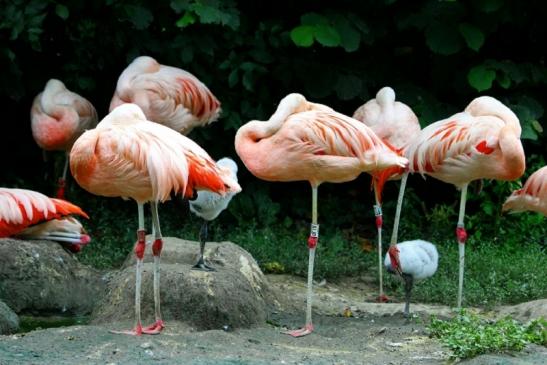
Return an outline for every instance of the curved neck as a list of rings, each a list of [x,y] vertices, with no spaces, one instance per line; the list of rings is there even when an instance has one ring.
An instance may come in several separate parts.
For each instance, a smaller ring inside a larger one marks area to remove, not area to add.
[[[522,144],[519,138],[520,131],[515,131],[512,125],[509,124],[501,129],[499,137],[499,143],[504,161],[503,165],[505,168],[507,174],[506,178],[512,180],[519,178],[525,172],[525,157]]]

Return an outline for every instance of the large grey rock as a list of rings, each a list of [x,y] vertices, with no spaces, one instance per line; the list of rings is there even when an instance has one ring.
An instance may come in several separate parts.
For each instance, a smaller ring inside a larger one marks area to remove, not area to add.
[[[16,332],[19,328],[19,321],[18,317],[4,302],[0,300],[0,335],[4,334],[8,334]]]
[[[231,242],[207,242],[205,255],[208,262],[216,268],[217,272],[204,272],[190,269],[198,259],[199,243],[166,236],[161,257],[161,307],[164,320],[180,320],[186,322],[199,329],[219,329],[226,325],[233,327],[248,327],[265,321],[272,292],[266,279],[256,262],[248,252]],[[135,276],[135,258],[131,252],[121,271],[113,275],[109,284],[109,290],[103,301],[92,314],[93,322],[98,323],[110,322],[116,320],[134,318]],[[141,311],[144,322],[152,322],[154,318],[153,279],[153,258],[147,246],[143,273]]]
[[[57,243],[49,241],[26,241],[6,238],[0,240],[0,298],[16,312],[71,312],[77,314],[83,314],[91,312],[106,284],[100,272],[82,264],[71,254],[66,251]]]

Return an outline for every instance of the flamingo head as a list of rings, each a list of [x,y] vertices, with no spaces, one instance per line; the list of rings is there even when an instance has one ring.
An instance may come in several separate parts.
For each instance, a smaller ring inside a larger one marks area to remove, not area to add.
[[[400,263],[399,254],[399,250],[396,245],[391,245],[389,249],[388,250],[388,254],[390,258],[391,264],[392,269],[400,275],[402,275],[403,274],[402,269]]]

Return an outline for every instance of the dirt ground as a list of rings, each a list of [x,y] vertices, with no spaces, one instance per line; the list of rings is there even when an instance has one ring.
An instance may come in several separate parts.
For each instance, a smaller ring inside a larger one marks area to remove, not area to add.
[[[189,364],[406,364],[446,364],[453,363],[448,349],[444,348],[434,339],[429,338],[425,327],[431,314],[450,316],[454,312],[448,307],[412,304],[411,309],[416,316],[408,321],[402,317],[402,303],[379,304],[365,301],[374,292],[366,282],[358,278],[350,278],[331,283],[317,283],[314,307],[315,332],[308,336],[296,339],[281,333],[282,328],[295,328],[304,323],[305,284],[304,279],[281,275],[267,277],[277,292],[278,302],[268,322],[256,328],[233,330],[229,328],[199,332],[181,322],[168,322],[162,335],[135,337],[111,334],[107,329],[128,329],[132,323],[113,323],[107,326],[76,326],[36,330],[28,333],[0,337],[0,364]],[[475,364],[546,364],[547,348],[531,345],[526,351],[517,354],[483,356],[464,363]]]

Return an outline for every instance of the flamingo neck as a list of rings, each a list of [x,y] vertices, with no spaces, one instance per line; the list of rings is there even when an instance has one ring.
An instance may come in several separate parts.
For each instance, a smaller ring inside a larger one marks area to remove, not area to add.
[[[522,176],[525,170],[525,157],[522,144],[519,137],[520,133],[520,130],[516,131],[512,125],[507,125],[500,131],[499,143],[504,161],[501,165],[504,170],[505,179],[514,180]]]

